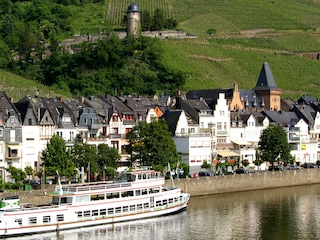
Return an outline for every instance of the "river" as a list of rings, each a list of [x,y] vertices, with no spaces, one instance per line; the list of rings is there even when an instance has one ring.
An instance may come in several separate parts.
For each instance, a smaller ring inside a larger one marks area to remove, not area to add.
[[[112,226],[102,226],[65,231],[59,234],[53,233],[42,234],[13,239],[52,240],[58,239],[61,240],[116,240],[120,239],[141,240],[160,240],[175,239],[179,240],[230,239],[270,239],[274,240],[279,239],[283,240],[288,239],[292,240],[297,239],[320,239],[320,196],[320,185],[316,185],[302,186],[246,192],[214,195],[199,197],[192,197],[187,210],[179,214],[151,219],[116,224]]]

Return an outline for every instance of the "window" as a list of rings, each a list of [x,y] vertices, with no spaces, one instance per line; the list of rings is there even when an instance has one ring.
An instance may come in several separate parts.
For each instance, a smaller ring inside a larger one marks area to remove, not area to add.
[[[114,122],[118,122],[118,116],[114,115],[113,117],[112,115],[112,121]]]
[[[109,215],[114,214],[114,208],[108,208],[108,213]]]
[[[37,224],[37,218],[35,217],[29,217],[28,221],[30,225],[35,224]]]
[[[20,227],[22,224],[22,219],[20,218],[16,219],[15,218],[15,223],[16,221],[19,225]]]
[[[217,124],[217,129],[220,130],[222,129],[222,124],[223,123],[219,122]]]
[[[63,214],[59,214],[58,216],[57,214],[57,222],[65,221],[64,220],[64,215]]]
[[[30,117],[28,120],[28,125],[32,125],[32,119]]]
[[[101,216],[106,215],[106,209],[100,209],[100,214]]]
[[[50,223],[51,221],[51,216],[43,216],[43,223]]]

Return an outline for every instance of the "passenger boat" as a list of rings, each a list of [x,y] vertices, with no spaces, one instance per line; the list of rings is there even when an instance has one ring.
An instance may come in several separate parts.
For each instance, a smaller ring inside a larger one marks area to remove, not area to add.
[[[0,237],[6,236],[30,234],[53,231],[58,231],[82,227],[120,222],[161,216],[176,213],[183,210],[187,207],[190,196],[188,193],[184,193],[180,188],[164,188],[164,182],[165,180],[163,175],[153,170],[148,169],[146,170],[136,170],[122,174],[119,180],[112,182],[99,182],[79,184],[61,185],[60,181],[55,188],[51,204],[39,206],[21,205],[17,196],[2,199],[0,203]]]

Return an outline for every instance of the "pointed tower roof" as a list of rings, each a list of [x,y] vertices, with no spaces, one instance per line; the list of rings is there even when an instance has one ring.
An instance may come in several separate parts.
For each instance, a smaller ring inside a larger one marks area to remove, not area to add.
[[[271,70],[268,63],[266,62],[264,62],[262,68],[256,85],[253,89],[254,91],[259,90],[281,90],[276,84]]]

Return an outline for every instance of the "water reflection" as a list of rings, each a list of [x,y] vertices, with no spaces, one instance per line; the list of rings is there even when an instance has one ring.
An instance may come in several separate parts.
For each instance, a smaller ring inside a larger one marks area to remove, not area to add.
[[[320,185],[311,185],[309,186],[304,186],[258,191],[229,194],[214,195],[201,197],[192,197],[187,211],[181,213],[176,215],[168,216],[155,219],[149,219],[138,221],[121,223],[113,225],[103,226],[73,230],[62,232],[58,235],[54,233],[24,237],[22,238],[36,240],[40,239],[51,240],[55,239],[66,240],[70,240],[133,239],[145,240],[174,239],[183,239],[187,240],[195,239],[199,240],[206,239],[297,239],[320,239],[320,234],[317,230],[320,226],[320,209],[316,206],[320,204]]]

